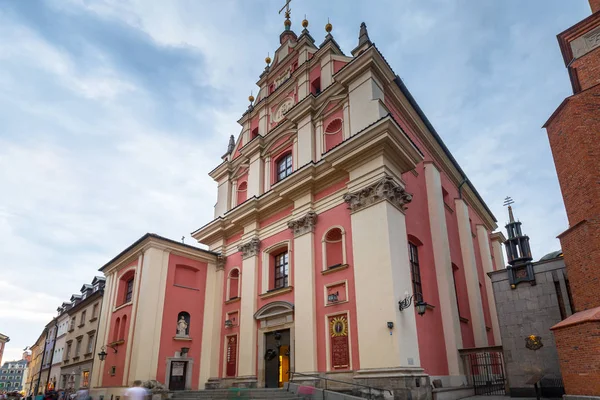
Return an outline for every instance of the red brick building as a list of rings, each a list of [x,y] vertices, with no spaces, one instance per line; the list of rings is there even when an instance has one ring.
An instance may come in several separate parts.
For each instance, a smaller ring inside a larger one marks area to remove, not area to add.
[[[564,254],[574,305],[574,314],[553,327],[564,382],[567,395],[577,395],[600,396],[600,0],[590,0],[592,15],[559,34],[558,40],[573,88],[573,95],[566,98],[544,125],[547,130],[569,222],[569,228],[559,236]]]

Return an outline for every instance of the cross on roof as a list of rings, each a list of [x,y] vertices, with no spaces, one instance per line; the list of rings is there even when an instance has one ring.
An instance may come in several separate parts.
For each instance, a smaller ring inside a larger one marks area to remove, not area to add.
[[[284,6],[279,10],[279,15],[285,9],[286,12],[285,13],[286,18],[289,18],[289,14],[291,10],[289,6],[289,5],[292,0],[286,0],[286,2]]]

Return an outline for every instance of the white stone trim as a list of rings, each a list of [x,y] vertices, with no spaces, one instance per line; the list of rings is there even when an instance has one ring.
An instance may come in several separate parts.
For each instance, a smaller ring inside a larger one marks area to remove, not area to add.
[[[349,302],[348,283],[348,279],[343,279],[345,280],[341,280],[326,284],[323,288],[324,294],[324,307],[330,307],[335,305],[344,304]],[[327,289],[329,288],[340,284],[344,284],[345,291],[346,295],[346,300],[340,302],[332,303],[328,303],[327,300]]]
[[[238,289],[238,298],[241,298],[241,292],[240,294],[241,286],[241,270],[239,266],[234,266],[229,272],[227,276],[226,285],[226,301],[231,300],[230,295],[230,280],[232,279],[231,274],[234,270],[238,271],[237,283]]]
[[[293,286],[293,269],[292,254],[292,240],[287,239],[276,243],[270,246],[262,251],[262,260],[261,271],[262,275],[261,288],[261,294],[265,294],[270,290],[269,285],[270,279],[273,274],[270,267],[270,261],[271,253],[275,251],[283,248],[287,248],[288,256],[288,286]]]

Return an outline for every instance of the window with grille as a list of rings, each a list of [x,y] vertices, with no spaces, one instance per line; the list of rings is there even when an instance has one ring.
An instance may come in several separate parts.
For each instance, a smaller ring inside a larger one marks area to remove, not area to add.
[[[292,172],[292,157],[291,153],[282,157],[277,163],[277,180],[279,181],[285,178],[291,174]]]
[[[289,253],[286,251],[275,256],[274,287],[275,289],[287,287],[288,286],[289,258]]]
[[[420,272],[419,260],[418,255],[418,247],[412,243],[409,242],[409,257],[411,268],[411,270],[414,300],[415,303],[423,300],[421,279]]]
[[[127,303],[131,301],[132,300],[133,286],[134,279],[132,278],[128,280],[126,284],[126,288],[125,303]]]

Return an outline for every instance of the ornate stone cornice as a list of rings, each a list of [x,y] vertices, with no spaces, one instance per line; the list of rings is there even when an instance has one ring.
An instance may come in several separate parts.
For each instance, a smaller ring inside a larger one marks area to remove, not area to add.
[[[288,222],[288,228],[292,229],[295,237],[301,236],[306,233],[313,232],[316,224],[318,214],[314,211],[310,211],[303,216],[297,219]]]
[[[394,181],[392,177],[386,176],[380,180],[354,193],[348,193],[344,195],[344,199],[353,213],[381,201],[386,200],[402,210],[406,209],[406,205],[412,201],[412,195],[407,193],[405,189]]]
[[[257,256],[260,252],[260,240],[256,237],[255,237],[251,239],[251,240],[244,244],[238,246],[238,251],[242,252],[242,257],[243,259],[248,258],[253,256]]]
[[[227,257],[223,255],[218,255],[216,261],[216,270],[224,270]]]

